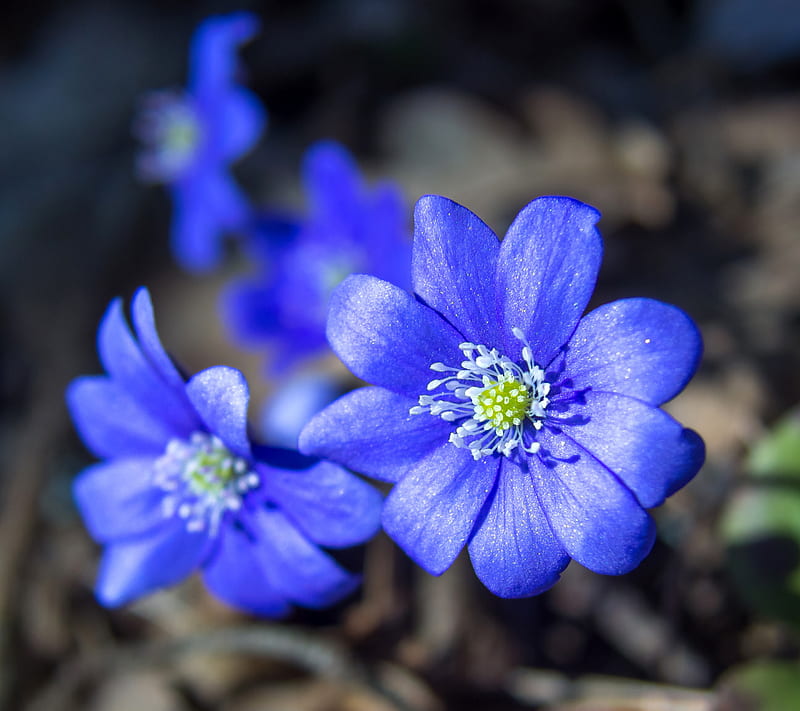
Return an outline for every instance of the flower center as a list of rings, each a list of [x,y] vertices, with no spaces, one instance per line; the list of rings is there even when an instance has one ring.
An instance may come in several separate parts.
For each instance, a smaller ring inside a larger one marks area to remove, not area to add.
[[[475,418],[480,421],[487,420],[497,430],[504,431],[513,426],[519,426],[525,417],[530,405],[530,394],[524,384],[512,378],[511,379],[488,385],[473,399]]]
[[[135,131],[144,146],[138,162],[140,172],[145,179],[161,182],[168,182],[179,176],[194,160],[202,135],[201,127],[195,110],[184,96],[168,92],[158,92],[148,96],[143,109],[137,119]]]
[[[533,362],[531,350],[521,330],[515,327],[512,332],[523,344],[521,365],[492,348],[467,342],[458,345],[465,358],[458,368],[435,362],[429,367],[436,372],[451,374],[430,381],[426,389],[434,394],[420,396],[418,405],[410,408],[410,414],[414,415],[426,412],[458,425],[448,440],[456,446],[469,449],[475,461],[496,452],[509,457],[517,448],[529,453],[538,452],[540,445],[535,440],[535,432],[542,427],[550,389],[543,370]]]
[[[195,431],[188,441],[174,438],[168,443],[165,453],[155,461],[153,473],[153,483],[165,493],[162,503],[162,510],[166,517],[177,516],[186,520],[187,529],[191,531],[208,530],[211,536],[216,535],[221,520],[226,512],[240,510],[244,494],[260,485],[259,476],[250,469],[246,460],[232,455],[217,436]]]

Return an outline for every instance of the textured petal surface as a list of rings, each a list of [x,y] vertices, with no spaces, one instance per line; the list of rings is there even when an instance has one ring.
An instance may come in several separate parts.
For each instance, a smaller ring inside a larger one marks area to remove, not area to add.
[[[327,458],[378,479],[394,482],[410,467],[447,441],[454,428],[453,424],[428,414],[410,415],[408,410],[418,403],[415,399],[393,393],[383,388],[365,386],[341,397],[311,419],[301,433],[299,441],[300,450],[304,453]]]
[[[348,276],[332,294],[327,333],[332,348],[355,375],[373,384],[385,387],[395,392],[409,395],[415,399],[426,391],[427,383],[435,377],[429,366],[434,362],[457,363],[463,358],[458,346],[463,339],[436,312],[415,300],[413,296],[390,283],[366,275]]]
[[[199,25],[193,36],[190,51],[189,86],[196,96],[213,98],[219,91],[223,90],[236,81],[239,62],[236,51],[238,46],[250,40],[258,31],[259,23],[256,15],[246,12],[237,12],[225,15],[210,17]]]
[[[67,389],[66,397],[69,410],[76,428],[87,447],[100,458],[134,457],[156,457],[162,454],[173,433],[163,421],[154,419],[147,413],[117,384],[105,376],[85,376],[74,379]]]
[[[360,582],[360,578],[343,569],[329,556],[312,543],[278,510],[258,509],[250,522],[255,541],[256,553],[262,566],[275,571],[274,579],[276,589],[289,600],[304,607],[319,608],[330,606],[352,592]]]
[[[499,460],[491,456],[475,462],[468,450],[445,443],[411,468],[394,488],[386,500],[383,516],[383,524],[386,531],[411,558],[427,571],[435,575],[443,573],[453,562],[468,540],[483,505],[492,490],[499,466]]]
[[[602,243],[595,226],[600,215],[594,208],[567,197],[542,197],[528,204],[515,219],[502,243],[497,268],[497,291],[500,308],[503,313],[505,347],[516,355],[520,346],[510,330],[515,327],[520,328],[529,339],[534,359],[541,366],[547,365],[559,349],[570,337],[592,294],[602,255]]]
[[[96,541],[103,543],[120,538],[138,535],[152,530],[165,523],[161,505],[164,493],[152,485],[151,476],[153,459],[127,458],[91,466],[82,471],[73,484],[73,496],[88,530]]]
[[[553,585],[569,562],[570,558],[554,534],[536,496],[530,474],[503,457],[495,488],[486,504],[469,544],[469,553],[477,575],[490,591],[501,597],[514,598],[539,594]]]
[[[133,399],[155,420],[163,420],[176,436],[187,438],[197,426],[197,419],[183,392],[183,382],[178,387],[166,383],[158,371],[142,351],[126,323],[120,299],[114,299],[101,322],[98,334],[98,349],[102,363],[112,380]]]
[[[655,536],[655,528],[652,521],[629,490],[619,482],[609,470],[565,437],[551,433],[544,427],[537,435],[543,449],[551,455],[546,459],[541,454],[530,458],[531,473],[538,497],[555,534],[571,557],[589,569],[602,574],[622,574],[635,568],[651,549]]]
[[[615,473],[620,480],[633,492],[643,507],[650,508],[660,505],[670,495],[682,487],[696,474],[703,462],[705,453],[703,441],[695,432],[685,428],[665,412],[639,400],[612,393],[586,392],[585,419],[579,424],[564,426],[563,432]]]
[[[234,607],[257,615],[275,618],[284,616],[290,612],[291,607],[285,596],[276,589],[274,579],[280,572],[275,565],[268,562],[259,554],[258,543],[250,538],[242,531],[228,526],[221,533],[217,548],[211,562],[203,569],[203,580],[212,593],[221,600]]]
[[[264,494],[269,500],[277,504],[305,535],[314,543],[331,547],[345,547],[360,544],[372,537],[379,529],[383,499],[379,492],[367,483],[340,467],[329,462],[322,462],[308,469],[296,471],[259,467],[259,471],[262,475]]]
[[[590,387],[594,390],[609,391],[636,397],[658,406],[675,396],[686,385],[698,366],[702,350],[701,336],[693,322],[679,308],[657,301],[641,298],[616,301],[599,307],[582,319],[568,345],[566,353],[566,370],[578,389]]]
[[[499,240],[492,230],[468,209],[444,197],[429,195],[420,198],[415,208],[415,223],[412,264],[412,281],[414,290],[429,305],[442,314],[470,341],[478,343],[493,343],[498,314],[495,309],[494,273],[499,251]]]
[[[188,397],[210,432],[217,435],[231,452],[241,457],[249,458],[251,454],[250,444],[247,432],[247,411],[249,399],[249,389],[242,373],[236,369],[225,366],[215,366],[202,371],[191,378],[186,387]]]
[[[169,385],[182,390],[185,383],[184,379],[163,347],[157,331],[152,303],[149,292],[146,288],[139,288],[134,296],[132,303],[132,319],[137,338],[143,353],[154,366],[162,379]]]
[[[198,567],[206,551],[207,536],[203,533],[191,533],[186,530],[185,522],[179,519],[173,519],[172,523],[159,529],[153,535],[115,542],[107,546],[102,557],[95,590],[98,600],[107,607],[116,607],[161,588],[175,584],[189,575]]]

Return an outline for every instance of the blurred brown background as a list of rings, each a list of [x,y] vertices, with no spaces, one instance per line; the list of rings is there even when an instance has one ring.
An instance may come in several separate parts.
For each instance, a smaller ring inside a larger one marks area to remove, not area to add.
[[[725,690],[724,672],[735,664],[758,658],[797,658],[797,635],[746,607],[730,583],[717,521],[745,477],[744,453],[800,395],[800,8],[785,0],[482,0],[302,0],[268,3],[40,1],[6,7],[0,33],[0,397],[0,460],[0,697],[10,709],[41,708],[262,711],[274,709],[519,709],[557,705],[596,709],[624,696],[628,708],[740,708],[743,701]],[[110,298],[150,285],[163,339],[189,370],[224,362],[244,369],[259,395],[267,390],[258,355],[238,352],[227,341],[215,307],[219,287],[242,266],[235,262],[209,278],[187,277],[172,264],[167,245],[169,205],[164,192],[135,182],[130,122],[142,91],[183,84],[189,38],[196,23],[209,14],[249,8],[261,15],[264,31],[243,53],[251,84],[269,109],[270,125],[260,147],[235,170],[256,203],[302,205],[297,178],[302,151],[317,138],[336,138],[351,148],[370,174],[397,179],[410,201],[432,191],[464,203],[502,234],[517,211],[537,194],[569,194],[599,207],[607,251],[594,303],[626,296],[649,296],[678,304],[696,319],[704,334],[707,352],[699,376],[669,409],[706,438],[709,461],[695,481],[658,512],[660,540],[639,570],[620,579],[601,578],[573,565],[552,592],[526,601],[492,599],[462,560],[440,580],[421,574],[384,538],[367,547],[365,591],[332,612],[299,614],[288,621],[311,631],[311,646],[335,641],[339,659],[354,660],[372,681],[327,672],[293,653],[249,649],[244,637],[209,657],[215,628],[247,622],[211,600],[192,582],[121,611],[102,611],[90,595],[97,552],[82,529],[69,497],[70,478],[91,460],[70,429],[61,393],[71,376],[100,370],[93,349],[95,327]],[[593,687],[588,675],[607,675],[667,685],[649,688],[621,680]],[[192,633],[202,637],[186,649],[152,648]],[[774,564],[796,566],[800,556],[792,549]]]

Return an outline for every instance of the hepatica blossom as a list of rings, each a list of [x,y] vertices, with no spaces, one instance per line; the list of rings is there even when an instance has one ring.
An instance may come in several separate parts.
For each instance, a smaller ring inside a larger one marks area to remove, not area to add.
[[[552,586],[572,558],[597,573],[620,574],[633,569],[651,549],[656,534],[647,509],[659,505],[697,472],[705,456],[702,440],[658,407],[682,390],[698,365],[702,340],[690,319],[675,307],[647,299],[625,299],[602,306],[582,317],[595,283],[602,251],[595,209],[566,197],[535,199],[518,215],[502,243],[484,223],[462,206],[438,196],[426,196],[416,205],[413,253],[413,295],[371,276],[353,275],[334,292],[327,331],[332,347],[355,375],[378,386],[356,389],[316,415],[300,435],[301,451],[322,455],[395,485],[386,502],[382,521],[387,532],[413,559],[434,575],[445,571],[466,544],[477,575],[493,593],[509,598],[536,594]]]
[[[251,253],[266,253],[267,259],[257,259],[258,275],[234,282],[224,300],[225,318],[238,340],[251,345],[272,345],[274,369],[284,369],[300,360],[327,350],[325,327],[330,296],[334,288],[351,273],[368,272],[404,287],[410,284],[410,242],[403,200],[397,187],[389,183],[382,183],[371,189],[364,185],[354,160],[342,146],[326,140],[311,147],[304,159],[304,182],[309,202],[308,215],[300,221],[296,235],[277,244],[270,234],[265,235],[270,243],[265,250],[251,249]],[[256,241],[265,239],[262,235],[255,234]]]
[[[310,418],[350,389],[338,376],[325,372],[311,371],[302,372],[282,380],[264,404],[258,420],[261,437],[266,443],[278,447],[297,448],[299,434]]]
[[[147,180],[168,185],[173,200],[172,249],[182,267],[192,271],[205,271],[216,265],[221,255],[221,236],[226,232],[242,230],[250,216],[246,198],[229,172],[229,165],[252,148],[262,132],[266,117],[263,107],[255,96],[236,82],[238,46],[251,38],[257,30],[258,20],[247,12],[209,18],[198,27],[192,39],[188,88],[184,91],[160,91],[147,96],[135,129],[144,147],[138,162],[140,175]]]
[[[248,387],[240,371],[222,366],[209,368],[185,380],[164,350],[157,335],[149,293],[143,289],[136,294],[132,308],[135,337],[125,322],[120,300],[113,301],[101,324],[97,343],[106,375],[79,377],[68,387],[67,400],[75,425],[90,450],[105,461],[86,468],[75,481],[74,497],[92,536],[105,547],[96,586],[96,596],[106,606],[116,606],[180,580],[199,568],[207,587],[221,599],[234,606],[260,615],[281,616],[294,604],[315,608],[330,605],[354,590],[359,578],[343,569],[318,546],[341,547],[365,542],[379,527],[381,497],[373,488],[338,466],[281,450],[270,450],[252,444],[247,434]]]

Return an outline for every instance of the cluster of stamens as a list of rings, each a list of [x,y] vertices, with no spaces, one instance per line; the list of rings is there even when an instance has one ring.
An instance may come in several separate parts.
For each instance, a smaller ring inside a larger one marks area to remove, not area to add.
[[[458,424],[448,440],[456,446],[469,449],[475,460],[497,452],[509,457],[517,448],[529,453],[538,452],[540,445],[534,440],[535,431],[542,427],[550,389],[543,370],[533,362],[531,349],[520,329],[514,327],[513,334],[523,343],[521,366],[493,348],[466,342],[458,345],[465,358],[457,368],[437,362],[430,365],[431,370],[449,375],[431,380],[427,385],[428,392],[437,391],[419,397],[419,404],[409,409],[412,415],[427,413]]]
[[[134,130],[145,147],[138,160],[138,169],[144,179],[154,181],[168,181],[176,177],[194,160],[201,135],[201,131],[196,112],[186,98],[178,94],[164,91],[149,94],[138,118]]]
[[[165,453],[155,461],[153,472],[153,484],[166,493],[162,501],[162,510],[165,517],[177,516],[185,520],[187,529],[191,531],[207,530],[212,537],[217,534],[220,522],[226,512],[240,510],[243,496],[260,485],[259,475],[250,470],[246,460],[233,456],[217,436],[195,431],[188,441],[174,438],[168,443]]]

